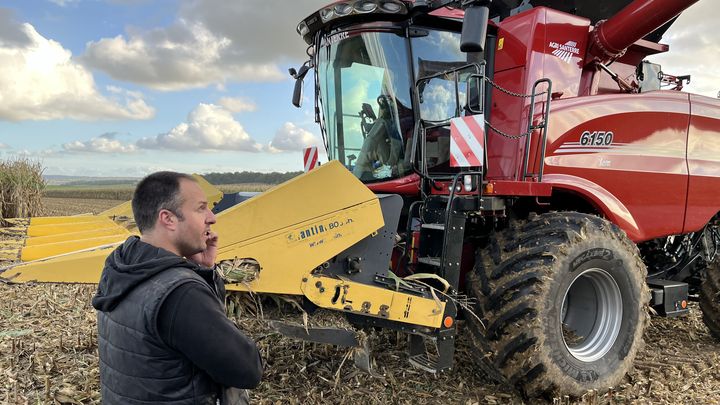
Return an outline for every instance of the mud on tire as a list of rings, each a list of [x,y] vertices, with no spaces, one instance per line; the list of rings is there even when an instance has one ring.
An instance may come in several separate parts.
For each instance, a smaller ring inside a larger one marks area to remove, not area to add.
[[[521,222],[516,222],[503,232],[498,232],[487,247],[479,251],[474,271],[468,276],[469,294],[478,300],[476,309],[483,319],[484,326],[469,317],[470,328],[476,335],[480,360],[491,365],[507,380],[529,397],[558,392],[578,396],[590,388],[604,391],[620,382],[631,367],[637,352],[642,344],[642,336],[647,319],[646,305],[649,295],[645,280],[647,270],[640,258],[636,247],[618,227],[600,218],[583,214],[563,212],[543,214]]]

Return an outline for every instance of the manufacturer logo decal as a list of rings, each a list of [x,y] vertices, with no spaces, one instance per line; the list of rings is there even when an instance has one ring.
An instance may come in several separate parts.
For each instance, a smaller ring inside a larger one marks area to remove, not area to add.
[[[297,228],[286,235],[287,243],[294,243],[307,241],[311,242],[311,247],[324,243],[324,237],[328,231],[332,231],[332,239],[338,239],[353,232],[354,219],[342,216],[338,216],[325,221],[318,222],[299,228]]]
[[[568,41],[564,44],[560,44],[552,41],[548,44],[550,48],[555,49],[551,53],[565,62],[570,63],[572,56],[580,56],[580,52],[577,46],[577,41]]]
[[[347,32],[339,32],[341,33],[334,34],[328,37],[324,37],[322,40],[321,46],[325,47],[325,46],[334,44],[349,37],[349,33]]]

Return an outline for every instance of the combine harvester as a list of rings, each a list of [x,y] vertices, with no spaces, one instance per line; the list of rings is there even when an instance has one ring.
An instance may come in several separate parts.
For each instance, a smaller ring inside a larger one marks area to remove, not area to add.
[[[305,74],[314,69],[316,110],[331,162],[220,213],[215,228],[220,235],[219,260],[254,259],[261,267],[255,278],[228,285],[228,289],[302,297],[306,308],[332,309],[357,327],[381,327],[408,333],[409,362],[429,372],[448,372],[455,361],[472,362],[490,377],[516,387],[528,397],[557,394],[581,395],[591,388],[602,392],[621,383],[641,346],[649,304],[663,317],[686,314],[688,298],[699,299],[705,322],[714,336],[720,337],[720,282],[718,218],[720,199],[720,100],[678,91],[689,78],[668,75],[645,58],[669,50],[658,41],[677,16],[694,0],[576,1],[462,0],[451,1],[343,0],[320,9],[298,24],[297,31],[307,42],[309,59],[293,76],[297,81],[293,102],[299,106]],[[1,274],[12,281],[79,282],[96,283],[108,249],[20,265]],[[339,328],[314,328],[277,322],[273,325],[288,336],[347,346],[362,344],[355,332]],[[460,316],[476,349],[472,358],[458,358],[453,349]]]

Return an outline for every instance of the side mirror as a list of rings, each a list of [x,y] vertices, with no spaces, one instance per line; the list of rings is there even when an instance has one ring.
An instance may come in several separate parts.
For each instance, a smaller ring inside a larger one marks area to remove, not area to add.
[[[483,52],[487,32],[487,28],[489,16],[489,10],[487,6],[470,5],[465,11],[461,35],[460,51],[465,52]]]
[[[294,88],[292,100],[292,104],[299,109],[302,105],[303,87],[304,82],[303,79],[296,79],[295,85]]]
[[[292,77],[296,79],[293,94],[292,100],[292,104],[296,107],[300,108],[302,104],[304,78],[310,68],[308,63],[309,61],[303,64],[300,68],[299,72],[292,68],[289,69],[289,72]]]

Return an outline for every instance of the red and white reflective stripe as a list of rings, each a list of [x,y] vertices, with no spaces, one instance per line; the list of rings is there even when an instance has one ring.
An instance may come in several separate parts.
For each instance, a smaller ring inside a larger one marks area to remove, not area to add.
[[[311,170],[317,166],[318,160],[318,149],[315,145],[310,147],[304,148],[303,152],[304,158],[304,171],[307,172]]]
[[[450,135],[450,167],[475,167],[483,165],[484,155],[484,114],[479,114],[466,117],[453,118],[450,122],[451,126]]]

